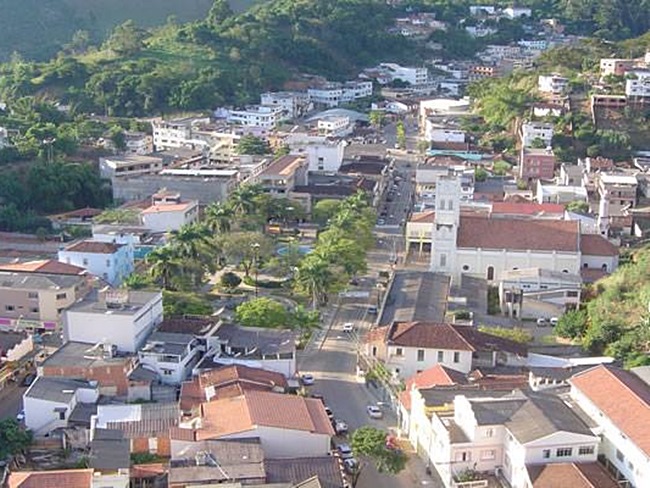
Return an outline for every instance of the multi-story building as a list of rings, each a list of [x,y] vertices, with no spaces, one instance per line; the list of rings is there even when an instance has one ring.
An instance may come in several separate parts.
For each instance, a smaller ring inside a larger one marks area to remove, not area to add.
[[[464,130],[437,123],[429,119],[426,119],[424,129],[424,136],[427,141],[447,143],[449,142],[462,144],[466,142],[466,134]]]
[[[394,63],[382,63],[378,66],[391,77],[391,81],[397,80],[414,85],[420,85],[428,83],[428,69],[425,67],[404,67]]]
[[[600,72],[601,78],[611,75],[618,76],[624,76],[626,72],[633,68],[636,62],[632,59],[610,58],[602,58],[600,61]]]
[[[650,422],[650,390],[647,367],[637,368],[627,371],[611,365],[601,365],[574,375],[569,381],[571,388],[571,398],[595,425],[595,431],[600,434],[601,440],[599,455],[604,457],[606,466],[616,474],[622,486],[642,488],[650,485],[650,440],[647,434],[647,426]]]
[[[631,72],[626,73],[626,78],[625,93],[628,98],[628,101],[639,102],[650,102],[650,70],[636,70]]]
[[[99,161],[100,174],[102,178],[111,178],[122,176],[129,176],[145,174],[155,174],[162,170],[164,166],[162,158],[155,156],[149,156],[136,153],[126,155],[102,157]]]
[[[637,197],[638,181],[636,176],[628,174],[620,174],[609,172],[599,174],[597,190],[600,199],[607,201],[608,216],[622,216],[626,210],[636,207]]]
[[[544,147],[548,147],[551,145],[554,129],[553,123],[543,122],[523,122],[521,129],[521,140],[524,147],[532,147],[536,141],[543,145]]]
[[[89,295],[64,312],[63,329],[64,342],[72,341],[95,345],[100,343],[116,347],[118,351],[134,353],[143,345],[147,337],[156,325],[163,321],[163,301],[161,292],[105,289]]]
[[[285,197],[297,186],[302,186],[307,184],[307,161],[302,155],[285,155],[273,161],[264,168],[255,178],[255,182],[261,186],[265,192],[274,195]]]
[[[348,102],[362,98],[368,97],[372,95],[372,81],[351,81],[344,83],[338,83],[330,82],[308,88],[308,95],[311,102],[315,104],[330,107],[335,107],[342,103]]]
[[[119,286],[134,270],[134,251],[131,245],[85,240],[76,242],[58,251],[58,258],[61,262],[85,268],[92,274],[101,278],[113,286]]]
[[[156,372],[161,382],[167,384],[179,385],[191,376],[192,369],[196,366],[205,351],[205,346],[192,334],[155,331],[147,339],[145,343],[138,352],[138,358],[141,365]]]
[[[198,220],[199,214],[199,204],[197,200],[185,201],[181,200],[181,193],[173,192],[160,192],[152,196],[152,205],[142,210],[141,215],[142,222],[145,227],[153,232],[167,232],[179,229]]]
[[[352,132],[353,126],[350,121],[350,118],[346,116],[330,116],[319,119],[317,123],[317,127],[319,135],[329,137],[339,137],[344,136]]]
[[[283,111],[282,107],[274,105],[270,106],[266,105],[250,106],[240,110],[230,110],[228,113],[228,122],[248,127],[258,127],[267,129],[271,129],[276,127],[282,117]]]
[[[294,119],[305,115],[311,108],[308,94],[303,92],[266,92],[261,94],[261,105],[266,106],[279,107],[281,110],[281,119]]]
[[[14,330],[27,330],[31,331],[54,330],[60,327],[63,311],[87,294],[90,289],[87,276],[74,275],[46,274],[16,271],[0,271],[0,328],[10,328]]]
[[[472,326],[462,326],[443,323],[433,323],[417,322],[394,322],[390,325],[375,329],[368,337],[366,345],[366,354],[381,361],[395,378],[405,379],[433,366],[440,365],[466,374],[478,366],[493,367],[499,365],[525,365],[528,349],[522,344],[481,332]]]
[[[183,118],[185,119],[166,120],[152,120],[153,138],[153,143],[155,150],[179,148],[184,147],[193,143],[192,130],[194,124],[201,122],[209,123],[209,119]]]
[[[520,154],[519,169],[519,178],[524,181],[529,182],[541,179],[552,179],[554,176],[556,162],[556,158],[552,149],[548,148],[536,148],[522,147]]]
[[[133,131],[124,131],[124,141],[126,153],[133,154],[144,155],[153,151],[153,137],[150,135],[143,132]]]
[[[338,139],[332,139],[325,136],[316,136],[305,133],[297,132],[292,132],[283,139],[283,143],[290,148],[291,154],[299,155],[306,158],[308,165],[308,171],[314,171],[337,172],[342,164],[346,145],[345,141]]]

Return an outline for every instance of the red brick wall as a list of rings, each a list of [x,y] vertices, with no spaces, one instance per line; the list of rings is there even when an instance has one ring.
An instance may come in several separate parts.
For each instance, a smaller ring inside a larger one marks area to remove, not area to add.
[[[100,387],[117,387],[117,396],[125,396],[128,391],[128,380],[127,376],[130,369],[128,361],[120,364],[90,368],[86,368],[77,366],[53,367],[43,367],[43,376],[50,377],[74,377],[97,381]]]

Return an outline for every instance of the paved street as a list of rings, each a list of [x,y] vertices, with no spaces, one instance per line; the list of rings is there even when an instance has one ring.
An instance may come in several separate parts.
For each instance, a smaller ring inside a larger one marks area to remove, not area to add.
[[[10,383],[0,391],[0,418],[15,418],[16,416],[22,408],[22,396],[27,388],[22,386],[18,383]]]
[[[368,314],[368,305],[376,304],[377,294],[376,285],[379,272],[391,269],[393,257],[402,262],[404,254],[401,220],[409,216],[413,187],[411,177],[414,171],[414,164],[410,161],[396,160],[396,172],[402,176],[390,202],[383,201],[378,209],[386,208],[388,216],[385,225],[376,227],[377,246],[368,253],[368,274],[360,280],[359,289],[369,291],[369,298],[343,298],[330,306],[325,315],[325,327],[299,359],[299,371],[313,373],[316,384],[310,390],[323,394],[326,404],[333,410],[335,417],[347,422],[351,430],[366,425],[373,425],[386,429],[397,427],[397,417],[386,408],[383,420],[371,420],[366,413],[366,405],[382,400],[356,374],[358,340],[372,327],[378,317]],[[358,486],[362,488],[394,488],[424,485],[434,487],[443,486],[426,474],[424,464],[410,452],[408,468],[396,477],[378,473],[371,464],[361,473]],[[352,322],[356,331],[352,334],[342,332],[343,323]]]

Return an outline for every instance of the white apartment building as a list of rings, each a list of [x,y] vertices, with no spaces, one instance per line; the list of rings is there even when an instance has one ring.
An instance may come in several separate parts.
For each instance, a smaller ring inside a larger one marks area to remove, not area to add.
[[[84,268],[92,274],[101,278],[112,286],[119,286],[134,270],[134,250],[131,245],[89,240],[76,242],[58,251],[58,258],[60,262]]]
[[[378,66],[389,75],[390,75],[391,81],[398,80],[408,83],[411,85],[419,85],[426,84],[429,78],[428,69],[425,67],[404,67],[395,63],[382,63]]]
[[[605,457],[607,466],[629,483],[620,486],[640,488],[650,486],[650,439],[647,434],[647,427],[650,423],[650,388],[648,384],[648,367],[634,368],[630,372],[611,365],[600,365],[575,375],[569,381],[571,388],[571,398],[588,416],[596,426],[594,430],[602,439],[598,453]]]
[[[626,75],[634,76],[627,79],[626,78],[625,93],[627,97],[638,98],[646,98],[650,97],[650,70],[639,70],[635,71],[627,72]]]
[[[372,95],[372,81],[351,81],[343,84],[339,83],[327,83],[309,88],[307,93],[311,102],[318,105],[322,105],[328,107],[335,107],[343,103],[349,102],[358,99],[368,97]]]
[[[532,15],[532,11],[530,8],[522,7],[509,7],[503,10],[503,14],[507,17],[511,19],[526,17],[530,18]]]
[[[199,217],[199,204],[198,200],[182,201],[180,193],[162,191],[152,196],[152,205],[142,210],[140,216],[144,227],[153,232],[166,232],[179,230],[184,226],[197,221]]]
[[[426,118],[424,130],[424,136],[426,140],[431,142],[454,143],[466,143],[466,135],[465,131],[436,123]]]
[[[540,51],[546,50],[549,46],[548,40],[544,39],[535,39],[533,40],[521,40],[517,41],[517,44],[522,47],[529,50]]]
[[[193,334],[181,333],[174,333],[156,331],[149,336],[144,345],[138,352],[138,358],[141,364],[157,373],[161,382],[165,384],[179,385],[190,377],[193,369],[201,358],[206,349]]]
[[[343,161],[346,144],[344,140],[334,140],[330,139],[325,136],[316,136],[305,133],[294,132],[287,135],[283,142],[290,148],[291,154],[304,156],[307,160],[309,172],[319,171],[330,172],[337,172]]]
[[[165,121],[166,120],[156,120],[152,121],[153,139],[153,143],[155,150],[159,150],[171,148],[179,148],[185,146],[191,138],[191,127],[193,119],[181,119]]]
[[[303,92],[291,92],[284,91],[280,92],[266,92],[261,94],[261,105],[281,108],[281,119],[294,119],[302,116],[311,109],[311,105],[308,94]]]
[[[319,119],[317,123],[317,128],[319,135],[330,137],[342,137],[351,133],[354,127],[354,125],[350,123],[350,118],[346,116],[330,116]]]
[[[145,155],[153,151],[153,140],[152,136],[143,132],[133,131],[126,131],[124,134],[124,140],[126,148],[126,153],[131,154]]]
[[[564,93],[567,91],[569,81],[568,78],[563,77],[556,74],[549,75],[539,75],[538,80],[538,91],[542,93],[548,93],[552,94],[557,95]]]
[[[521,139],[524,147],[531,147],[535,140],[540,140],[546,148],[551,145],[554,129],[553,124],[546,122],[523,122],[521,129]]]
[[[163,303],[162,292],[137,291],[120,289],[116,290],[105,289],[88,296],[65,311],[63,319],[63,332],[64,342],[71,341],[92,344],[104,343],[116,347],[118,351],[134,353],[139,349],[155,326],[162,322],[163,316]]]
[[[276,106],[257,105],[247,107],[241,110],[230,110],[228,113],[228,122],[248,127],[259,127],[267,129],[271,129],[276,127],[282,117],[283,111],[282,107]]]
[[[429,396],[428,390],[412,390],[412,407],[410,440],[421,457],[436,468],[446,488],[455,487],[456,476],[465,471],[494,474],[498,471],[508,482],[512,488],[530,488],[528,468],[535,466],[557,463],[592,462],[597,460],[599,439],[589,428],[559,397],[538,393],[525,393],[518,391],[504,396],[486,392],[482,395],[466,393],[459,389],[450,409],[427,411],[425,397]]]

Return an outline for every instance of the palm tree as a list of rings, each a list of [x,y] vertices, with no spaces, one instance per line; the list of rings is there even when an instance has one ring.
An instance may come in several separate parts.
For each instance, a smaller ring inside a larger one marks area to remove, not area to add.
[[[170,243],[172,247],[183,262],[183,266],[187,274],[192,277],[192,281],[197,282],[196,278],[202,278],[205,271],[214,272],[217,268],[217,264],[219,260],[220,251],[216,241],[208,227],[202,224],[190,224],[183,226],[180,230],[172,232],[172,237]]]
[[[255,197],[261,194],[263,189],[258,185],[242,185],[235,190],[229,197],[229,202],[234,214],[239,216],[244,215],[250,215],[256,211]]]
[[[146,256],[146,262],[150,265],[149,274],[155,281],[159,282],[164,289],[173,289],[172,283],[174,277],[183,273],[183,268],[182,261],[175,250],[169,244],[155,249]]]
[[[307,255],[297,270],[294,283],[298,292],[310,297],[313,310],[319,306],[327,303],[328,293],[332,290],[335,285],[335,278],[330,267],[330,263],[324,260],[320,256],[314,255]]]
[[[232,208],[226,204],[220,203],[213,203],[206,208],[205,213],[205,221],[206,225],[212,232],[219,233],[226,233],[231,230],[232,220],[234,216],[234,212]]]

